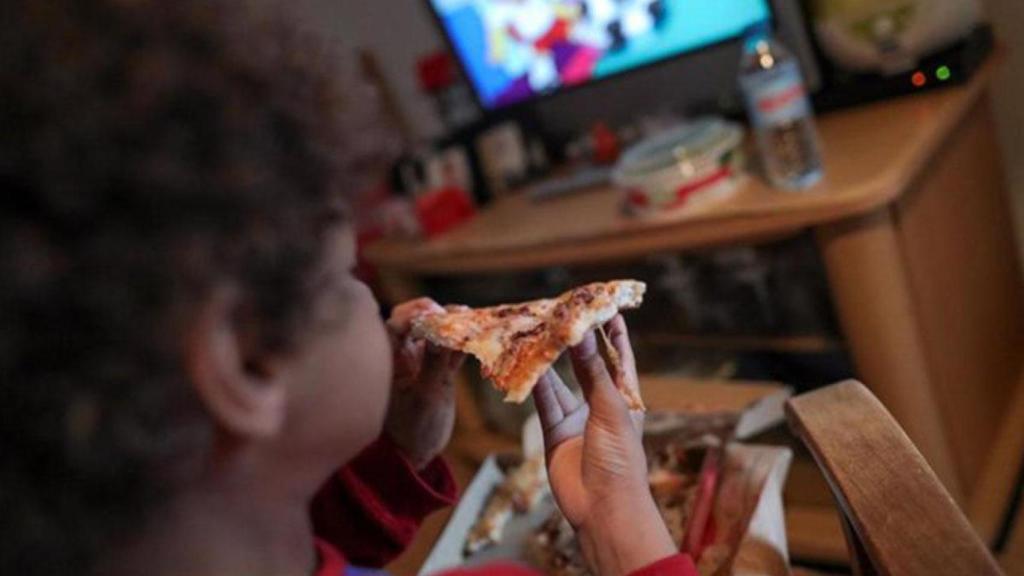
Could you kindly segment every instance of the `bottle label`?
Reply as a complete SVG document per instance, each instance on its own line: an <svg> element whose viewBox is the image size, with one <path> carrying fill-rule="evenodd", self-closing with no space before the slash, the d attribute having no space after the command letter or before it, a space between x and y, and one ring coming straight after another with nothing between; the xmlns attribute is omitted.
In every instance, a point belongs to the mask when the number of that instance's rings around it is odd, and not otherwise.
<svg viewBox="0 0 1024 576"><path fill-rule="evenodd" d="M755 127L762 128L791 123L804 117L811 116L812 112L799 68L795 61L780 63L776 68L745 77L741 81L749 112L750 120Z"/></svg>

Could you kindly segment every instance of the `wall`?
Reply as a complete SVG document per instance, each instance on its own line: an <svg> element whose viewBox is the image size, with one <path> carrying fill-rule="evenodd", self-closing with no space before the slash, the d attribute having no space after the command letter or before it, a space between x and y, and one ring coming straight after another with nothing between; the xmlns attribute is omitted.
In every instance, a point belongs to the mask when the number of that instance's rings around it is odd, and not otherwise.
<svg viewBox="0 0 1024 576"><path fill-rule="evenodd" d="M1018 239L1024 253L1024 104L1024 38L1022 27L1024 23L1024 0L986 0L987 9L1001 41L1009 51L1008 60L1000 72L994 89L993 100L1001 133L1004 157L1016 214Z"/></svg>
<svg viewBox="0 0 1024 576"><path fill-rule="evenodd" d="M419 57L441 48L444 42L435 29L423 0L293 0L307 26L314 28L347 49L370 49L377 58L385 76L413 130L420 136L437 135L441 129L440 122L430 103L420 95L416 82L415 65Z"/></svg>

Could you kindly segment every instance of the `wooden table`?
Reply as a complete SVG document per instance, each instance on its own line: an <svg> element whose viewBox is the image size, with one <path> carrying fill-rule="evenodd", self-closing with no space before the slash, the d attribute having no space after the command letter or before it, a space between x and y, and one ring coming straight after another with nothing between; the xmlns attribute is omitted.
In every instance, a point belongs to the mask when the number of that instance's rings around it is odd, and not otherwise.
<svg viewBox="0 0 1024 576"><path fill-rule="evenodd" d="M474 275L557 266L625 261L653 254L774 240L813 230L826 267L832 296L858 375L890 409L988 542L996 536L1024 454L1024 377L1024 301L1008 201L987 91L998 66L991 61L969 85L828 115L820 120L827 170L824 182L805 193L779 192L752 178L727 200L690 209L658 222L633 220L621 216L617 191L606 188L537 204L520 195L500 201L457 230L430 242L387 241L373 246L367 256L380 268L386 297L394 302L420 294L417 279L426 275Z"/></svg>

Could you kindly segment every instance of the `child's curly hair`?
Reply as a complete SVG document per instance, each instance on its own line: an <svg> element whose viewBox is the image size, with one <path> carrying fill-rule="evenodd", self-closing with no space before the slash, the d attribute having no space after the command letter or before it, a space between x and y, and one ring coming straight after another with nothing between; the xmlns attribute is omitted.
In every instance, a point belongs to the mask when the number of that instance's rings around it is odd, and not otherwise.
<svg viewBox="0 0 1024 576"><path fill-rule="evenodd" d="M211 428L182 371L183 318L217 286L232 285L245 302L238 318L267 352L287 352L307 318L313 273L321 261L326 231L344 216L338 192L346 187L339 97L322 66L324 50L303 45L273 17L259 18L252 3L203 0L11 0L0 7L4 29L0 50L0 358L0 572L6 574L86 574L100 552L127 529L136 527L202 456Z"/></svg>

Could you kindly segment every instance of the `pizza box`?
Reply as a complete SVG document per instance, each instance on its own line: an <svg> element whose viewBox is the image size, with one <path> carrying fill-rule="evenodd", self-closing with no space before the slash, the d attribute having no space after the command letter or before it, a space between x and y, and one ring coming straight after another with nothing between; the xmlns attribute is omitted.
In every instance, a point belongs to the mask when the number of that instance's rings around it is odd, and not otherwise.
<svg viewBox="0 0 1024 576"><path fill-rule="evenodd" d="M793 392L791 388L775 382L697 379L649 374L642 374L639 379L643 398L649 409L649 417L656 414L673 415L679 418L714 415L738 420L735 431L735 438L743 441L785 422L784 405Z"/></svg>
<svg viewBox="0 0 1024 576"><path fill-rule="evenodd" d="M743 533L732 571L733 575L788 576L790 572L782 496L782 491L792 457L791 450L777 447L735 444L728 448L726 458L729 468L742 470L743 474L723 484L719 502L725 502L739 514L748 515L750 519ZM528 536L548 518L556 507L549 494L528 514L513 516L506 526L502 541L467 558L463 552L468 533L482 511L490 494L506 477L498 456L488 457L464 493L448 524L419 573L427 575L458 567L477 566L498 561L527 563L525 544Z"/></svg>
<svg viewBox="0 0 1024 576"><path fill-rule="evenodd" d="M468 533L482 511L490 494L505 479L505 472L498 462L498 456L492 455L486 459L474 478L464 491L454 512L419 573L424 576L461 566L473 566L500 560L523 561L522 545L529 533L546 519L553 509L553 503L549 494L529 515L513 517L506 526L503 539L496 545L465 558L463 553Z"/></svg>
<svg viewBox="0 0 1024 576"><path fill-rule="evenodd" d="M792 458L791 450L770 446L732 444L726 452L726 470L732 471L722 485L719 500L732 506L732 513L748 518L733 566L733 574L769 576L788 575L788 551L782 500L782 491ZM671 428L688 419L712 421L723 418L735 420L735 438L748 438L783 421L782 405L792 392L777 384L756 383L751 385L720 382L704 382L671 378L641 377L643 391L652 418L660 421L656 426ZM479 471L464 492L456 509L419 573L425 575L456 567L480 565L496 561L526 562L524 545L529 535L551 515L556 506L549 494L528 514L514 516L506 526L501 542L466 558L463 553L468 533L484 508L491 493L504 480L506 467L502 465L509 456L492 454L485 459ZM527 456L538 454L542 446L539 424L534 416L523 428L522 453Z"/></svg>

